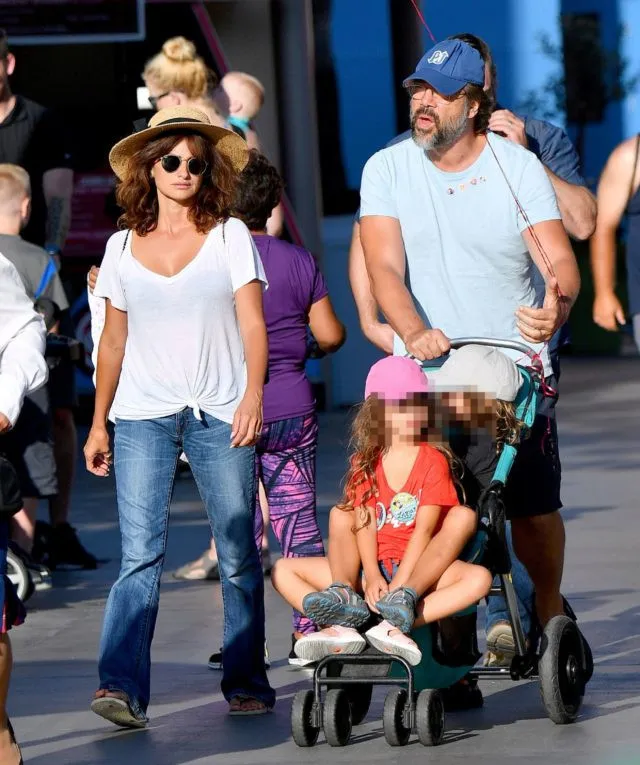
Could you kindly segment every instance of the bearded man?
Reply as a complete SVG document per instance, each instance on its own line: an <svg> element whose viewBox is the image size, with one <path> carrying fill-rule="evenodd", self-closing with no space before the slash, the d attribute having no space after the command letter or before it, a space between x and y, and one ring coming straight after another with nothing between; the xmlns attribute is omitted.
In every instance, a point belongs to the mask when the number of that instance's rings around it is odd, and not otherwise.
<svg viewBox="0 0 640 765"><path fill-rule="evenodd" d="M450 351L449 337L479 336L527 343L541 358L548 387L553 388L554 380L546 343L566 320L580 288L579 272L561 217L553 187L541 162L523 146L487 131L493 104L485 88L485 64L479 52L464 41L448 39L433 46L404 84L409 96L412 138L376 153L364 168L361 190L361 238L373 295L394 332L394 352L423 360L436 358ZM542 626L565 610L560 590L563 568L565 537L560 511L560 469L555 422L555 395L541 397L531 437L522 444L504 495L517 554L535 584L537 616ZM491 440L475 439L462 456L468 471L482 487L491 479L491 470L482 475L478 467L492 463ZM535 264L544 278L544 287L536 286Z"/></svg>

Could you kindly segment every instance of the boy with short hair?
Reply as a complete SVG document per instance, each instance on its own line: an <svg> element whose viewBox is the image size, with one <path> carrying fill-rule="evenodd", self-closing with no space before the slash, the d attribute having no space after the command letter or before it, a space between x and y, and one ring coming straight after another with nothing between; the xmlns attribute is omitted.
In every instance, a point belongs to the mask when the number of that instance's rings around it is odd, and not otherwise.
<svg viewBox="0 0 640 765"><path fill-rule="evenodd" d="M237 71L230 71L222 77L218 90L218 100L223 107L224 113L228 114L227 119L233 130L243 136L250 148L260 149L257 135L251 124L259 113L264 103L265 90L261 82L256 78L248 73Z"/></svg>
<svg viewBox="0 0 640 765"><path fill-rule="evenodd" d="M22 486L25 507L14 517L13 536L31 571L35 584L48 583L49 575L46 568L33 562L31 555L34 544L37 506L40 499L55 500L59 490L52 434L52 415L51 396L67 395L66 391L57 392L55 386L65 385L55 375L57 367L52 367L48 385L27 398L20 418L10 437ZM24 168L13 164L0 163L0 251L15 267L30 299L35 303L40 300L52 304L54 316L70 308L54 258L43 249L24 240L19 234L28 223L31 206L31 188L29 175ZM84 568L96 568L96 559L82 547L75 532L65 519L58 518L53 514L49 544L47 564L53 567L63 563ZM70 364L70 374L76 374L72 362L60 359L58 363Z"/></svg>

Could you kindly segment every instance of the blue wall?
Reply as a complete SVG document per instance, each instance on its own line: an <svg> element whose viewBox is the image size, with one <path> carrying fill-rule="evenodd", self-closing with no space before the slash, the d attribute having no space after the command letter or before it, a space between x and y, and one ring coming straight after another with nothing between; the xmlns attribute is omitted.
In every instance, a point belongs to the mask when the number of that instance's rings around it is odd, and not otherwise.
<svg viewBox="0 0 640 765"><path fill-rule="evenodd" d="M384 0L334 0L332 13L331 34L338 89L341 135L341 151L349 188L359 188L362 169L368 158L383 146L395 133L395 109L393 83L393 69L388 1Z"/></svg>
<svg viewBox="0 0 640 765"><path fill-rule="evenodd" d="M498 67L499 97L504 106L515 109L522 105L529 91L540 88L557 67L540 52L540 35L545 34L556 42L560 42L559 16L563 12L596 12L600 14L605 47L612 48L616 45L616 31L621 24L625 32L621 51L629 63L631 72L640 74L640 0L472 0L459 0L455 3L444 0L421 0L425 17L437 40L458 32L468 31L483 37L490 44ZM393 72L389 22L389 6L396 2L410 2L404 0L333 0L332 41L338 85L341 126L341 148L349 184L353 189L359 186L361 170L368 157L382 146L395 133L395 112L393 96ZM603 124L591 125L586 130L585 175L594 185L610 151L624 138L640 130L640 103L635 92L622 103L609 105ZM433 43L424 31L424 49ZM560 114L553 121L563 126L564 116Z"/></svg>

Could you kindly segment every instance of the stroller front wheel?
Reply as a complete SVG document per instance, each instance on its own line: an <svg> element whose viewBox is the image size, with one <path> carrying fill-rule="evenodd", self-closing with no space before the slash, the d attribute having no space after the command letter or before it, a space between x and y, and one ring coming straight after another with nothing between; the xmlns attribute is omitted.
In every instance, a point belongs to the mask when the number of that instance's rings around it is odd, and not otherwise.
<svg viewBox="0 0 640 765"><path fill-rule="evenodd" d="M352 728L351 705L350 707L349 698L345 690L333 688L327 692L324 703L323 718L323 725L326 739L329 745L333 747L341 747L346 745L350 739Z"/></svg>
<svg viewBox="0 0 640 765"><path fill-rule="evenodd" d="M416 703L416 729L420 742L425 746L436 746L441 744L444 735L445 725L445 711L442 695L438 690L426 689L419 693Z"/></svg>
<svg viewBox="0 0 640 765"><path fill-rule="evenodd" d="M408 707L409 702L407 690L400 688L396 688L389 691L385 699L383 714L383 727L385 739L390 746L404 746L408 743L411 733L411 727L407 725Z"/></svg>
<svg viewBox="0 0 640 765"><path fill-rule="evenodd" d="M319 728L314 726L313 717L314 691L310 690L301 690L295 695L291 711L291 726L293 739L297 746L302 747L312 747L316 744L319 734Z"/></svg>
<svg viewBox="0 0 640 765"><path fill-rule="evenodd" d="M542 636L540 656L538 666L542 699L549 718L555 723L561 725L574 722L579 714L585 687L583 645L581 636L574 621L566 616L555 616L546 626Z"/></svg>

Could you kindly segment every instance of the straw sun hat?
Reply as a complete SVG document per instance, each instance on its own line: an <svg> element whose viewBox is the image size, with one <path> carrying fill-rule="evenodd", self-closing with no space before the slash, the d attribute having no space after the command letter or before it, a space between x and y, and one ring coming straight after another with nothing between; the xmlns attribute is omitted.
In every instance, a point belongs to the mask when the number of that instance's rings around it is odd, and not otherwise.
<svg viewBox="0 0 640 765"><path fill-rule="evenodd" d="M122 180L126 173L130 159L151 140L171 131L193 131L211 140L217 151L226 156L231 162L236 172L242 172L248 161L248 148L244 140L234 132L211 124L206 114L195 108L179 106L163 109L154 114L149 121L148 127L121 140L110 150L109 161L116 176Z"/></svg>

